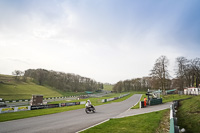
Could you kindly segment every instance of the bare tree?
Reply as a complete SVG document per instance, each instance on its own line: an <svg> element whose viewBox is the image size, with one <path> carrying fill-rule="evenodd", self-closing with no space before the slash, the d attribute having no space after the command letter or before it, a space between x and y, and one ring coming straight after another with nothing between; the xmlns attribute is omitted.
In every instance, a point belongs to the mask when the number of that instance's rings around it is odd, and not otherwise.
<svg viewBox="0 0 200 133"><path fill-rule="evenodd" d="M191 61L191 66L193 75L192 78L192 82L193 80L192 84L194 87L198 87L200 82L200 58L196 58L192 60Z"/></svg>
<svg viewBox="0 0 200 133"><path fill-rule="evenodd" d="M166 79L169 78L170 75L169 74L168 69L169 61L166 56L162 56L160 57L156 60L156 61L152 70L151 69L151 73L150 75L155 78L160 80L159 81L159 82L162 90L165 91L166 89Z"/></svg>
<svg viewBox="0 0 200 133"><path fill-rule="evenodd" d="M176 60L178 68L175 70L176 72L177 77L178 81L176 81L178 85L179 89L179 90L183 90L184 88L186 72L188 61L185 57L179 57L177 58L176 59Z"/></svg>
<svg viewBox="0 0 200 133"><path fill-rule="evenodd" d="M20 76L21 76L25 73L19 70L15 70L13 73L12 71L12 75L14 75L16 80L20 80Z"/></svg>

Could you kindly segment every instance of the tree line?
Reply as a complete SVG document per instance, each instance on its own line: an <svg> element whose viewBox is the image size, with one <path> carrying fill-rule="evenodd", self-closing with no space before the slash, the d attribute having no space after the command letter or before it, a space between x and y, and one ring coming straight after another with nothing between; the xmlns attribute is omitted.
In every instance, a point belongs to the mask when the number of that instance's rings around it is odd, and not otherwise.
<svg viewBox="0 0 200 133"><path fill-rule="evenodd" d="M169 64L169 59L165 56L160 56L155 62L155 63L152 70L150 70L149 76L141 78L137 78L129 80L121 81L117 82L113 87L113 91L117 92L128 91L132 90L135 91L147 91L147 89L160 89L163 91L172 89L176 89L180 91L184 91L184 88L193 87L199 87L200 83L200 58L190 59L188 59L184 57L177 57L176 60L176 66L175 73L176 77L175 78L171 78L168 68Z"/></svg>
<svg viewBox="0 0 200 133"><path fill-rule="evenodd" d="M103 89L103 84L92 79L85 77L84 77L70 73L59 72L46 70L44 69L29 69L24 72L23 79L27 79L28 77L32 78L33 82L34 82L40 85L45 85L58 89L62 91L70 91L74 92L91 91L96 91L102 89ZM20 70L18 70L13 73L16 77L18 76L17 74L22 72L16 72Z"/></svg>

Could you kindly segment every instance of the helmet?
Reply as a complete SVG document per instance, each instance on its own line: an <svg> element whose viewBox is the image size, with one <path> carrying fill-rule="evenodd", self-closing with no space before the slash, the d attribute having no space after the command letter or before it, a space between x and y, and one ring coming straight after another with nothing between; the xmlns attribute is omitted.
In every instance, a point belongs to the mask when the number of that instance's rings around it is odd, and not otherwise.
<svg viewBox="0 0 200 133"><path fill-rule="evenodd" d="M87 101L88 102L90 102L89 98Z"/></svg>

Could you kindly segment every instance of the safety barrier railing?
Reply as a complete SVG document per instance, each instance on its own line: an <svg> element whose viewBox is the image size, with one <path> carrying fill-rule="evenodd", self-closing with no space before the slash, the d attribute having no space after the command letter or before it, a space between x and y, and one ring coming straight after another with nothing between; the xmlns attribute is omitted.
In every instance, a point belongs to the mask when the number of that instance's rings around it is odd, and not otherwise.
<svg viewBox="0 0 200 133"><path fill-rule="evenodd" d="M176 110L178 106L178 101L174 101L172 105L170 105L170 133L179 133L179 126L177 126L177 119L176 114Z"/></svg>

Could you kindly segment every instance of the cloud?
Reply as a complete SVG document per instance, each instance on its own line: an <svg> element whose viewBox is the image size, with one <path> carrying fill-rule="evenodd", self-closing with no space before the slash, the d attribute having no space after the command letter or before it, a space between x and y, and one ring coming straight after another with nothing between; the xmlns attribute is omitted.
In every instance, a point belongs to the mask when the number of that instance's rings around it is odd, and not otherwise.
<svg viewBox="0 0 200 133"><path fill-rule="evenodd" d="M13 3L10 1L1 1L0 8L0 16L2 20L0 23L0 41L1 73L6 73L10 74L12 71L17 69L17 64L23 70L31 68L41 68L78 74L84 76L89 77L101 82L107 82L114 83L118 81L137 77L148 76L157 58L165 54L170 60L170 65L169 70L173 73L175 58L179 56L186 56L190 57L199 56L196 52L199 48L197 36L200 34L197 32L198 26L199 18L195 12L198 7L193 5L198 1L190 2L184 1L180 2L168 1L161 1L157 2L147 1L143 2L139 1L95 1L52 1L46 2L42 1L21 1ZM192 22L187 20L192 13L198 18L192 17Z"/></svg>

